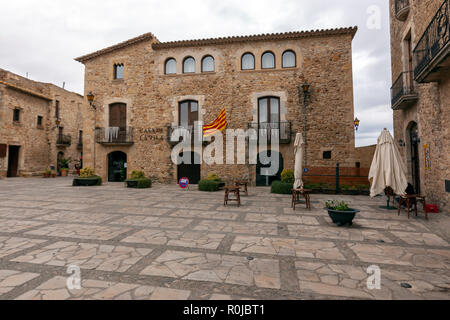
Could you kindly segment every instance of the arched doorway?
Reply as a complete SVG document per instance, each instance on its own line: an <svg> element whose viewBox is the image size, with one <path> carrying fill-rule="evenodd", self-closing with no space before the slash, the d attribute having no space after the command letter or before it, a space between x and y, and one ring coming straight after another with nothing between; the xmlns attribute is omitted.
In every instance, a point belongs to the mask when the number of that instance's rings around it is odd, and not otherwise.
<svg viewBox="0 0 450 320"><path fill-rule="evenodd" d="M108 182L122 182L126 180L127 174L127 154L123 152L118 151L108 154Z"/></svg>
<svg viewBox="0 0 450 320"><path fill-rule="evenodd" d="M271 163L267 164L263 164L262 158L265 152L258 154L256 169L256 186L271 186L272 182L281 179L281 174L284 168L284 163L282 154L276 151L268 150L267 152L267 156L272 159L274 156L276 160L276 154L278 154L278 158L279 164L278 171L274 174L267 174L266 170L271 167Z"/></svg>
<svg viewBox="0 0 450 320"><path fill-rule="evenodd" d="M60 151L59 153L58 151L57 158L57 173L60 174L61 168L61 162L64 158L64 152Z"/></svg>
<svg viewBox="0 0 450 320"><path fill-rule="evenodd" d="M408 144L409 148L407 157L408 157L409 168L411 181L417 194L420 194L420 170L419 147L419 137L418 126L416 122L411 122L408 126L407 135L408 133Z"/></svg>
<svg viewBox="0 0 450 320"><path fill-rule="evenodd" d="M185 163L183 162L177 166L177 182L182 178L188 178L191 184L198 184L200 180L201 176L201 166L200 157L197 153L193 152L186 152L189 160L190 158L190 163ZM184 153L182 153L178 156L183 160Z"/></svg>

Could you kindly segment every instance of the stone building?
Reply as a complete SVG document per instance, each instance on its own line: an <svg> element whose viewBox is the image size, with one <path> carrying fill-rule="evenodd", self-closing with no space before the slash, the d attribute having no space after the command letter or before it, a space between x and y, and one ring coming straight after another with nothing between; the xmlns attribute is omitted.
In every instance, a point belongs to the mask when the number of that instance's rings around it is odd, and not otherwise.
<svg viewBox="0 0 450 320"><path fill-rule="evenodd" d="M394 126L395 138L399 145L408 169L408 178L410 183L414 185L416 192L427 196L428 202L438 204L444 209L448 205L450 198L450 79L449 73L450 59L449 54L450 50L449 39L450 29L449 0L391 0L390 5L392 72L393 81L392 92L392 107L394 111Z"/></svg>
<svg viewBox="0 0 450 320"><path fill-rule="evenodd" d="M28 176L41 175L45 169L51 166L58 170L58 159L69 158L79 161L82 156L82 129L83 123L81 110L84 101L81 95L65 90L52 84L38 82L25 78L2 69L0 69L0 177ZM71 166L72 170L75 162Z"/></svg>
<svg viewBox="0 0 450 320"><path fill-rule="evenodd" d="M342 167L356 167L352 67L352 40L358 28L337 29L171 42L161 42L150 33L75 59L85 65L85 94L93 93L93 106L85 105L84 116L85 139L84 156L85 164L94 167L97 173L109 181L121 180L133 170L144 170L147 175L160 182L176 183L180 177L186 176L194 183L214 171L224 180L249 179L253 184L264 185L279 177L282 168L294 168L293 144L297 132L304 133L306 142L305 162L307 168L334 167L338 161ZM263 168L269 166L257 156L253 163L246 154L246 164L186 164L176 165L171 159L174 142L170 135L179 127L188 128L188 134L198 120L208 125L214 120L225 107L229 129L253 129L262 136L279 137L279 152L274 151L269 155L274 159L279 159L281 164L278 172L269 174ZM210 152L212 143L184 156L195 160ZM268 150L274 150L274 143L268 141ZM223 163L226 163L226 150L224 141ZM251 137L246 139L247 153ZM261 147L258 152L265 151L265 147ZM234 153L230 158L240 156Z"/></svg>

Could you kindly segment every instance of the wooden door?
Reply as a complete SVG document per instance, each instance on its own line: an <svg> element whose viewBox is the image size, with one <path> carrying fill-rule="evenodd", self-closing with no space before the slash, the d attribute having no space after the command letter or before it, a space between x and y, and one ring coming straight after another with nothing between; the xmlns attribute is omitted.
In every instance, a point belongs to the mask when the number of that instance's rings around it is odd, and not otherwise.
<svg viewBox="0 0 450 320"><path fill-rule="evenodd" d="M19 154L19 152L20 146L9 146L8 167L7 173L7 177L17 177L18 175Z"/></svg>

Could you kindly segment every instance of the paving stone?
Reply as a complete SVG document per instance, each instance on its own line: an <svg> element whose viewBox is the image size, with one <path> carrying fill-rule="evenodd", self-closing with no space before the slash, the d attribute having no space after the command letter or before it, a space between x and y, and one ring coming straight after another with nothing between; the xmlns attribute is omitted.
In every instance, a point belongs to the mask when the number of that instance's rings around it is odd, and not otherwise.
<svg viewBox="0 0 450 320"><path fill-rule="evenodd" d="M23 272L11 270L0 270L0 296L4 294L9 292L17 287L22 285L31 280L39 276L39 274L27 272Z"/></svg>
<svg viewBox="0 0 450 320"><path fill-rule="evenodd" d="M122 234L131 230L130 228L117 227L97 225L66 224L56 224L33 230L35 231L26 232L26 234L33 235L45 236L54 237L61 237L85 239L102 240L110 240Z"/></svg>

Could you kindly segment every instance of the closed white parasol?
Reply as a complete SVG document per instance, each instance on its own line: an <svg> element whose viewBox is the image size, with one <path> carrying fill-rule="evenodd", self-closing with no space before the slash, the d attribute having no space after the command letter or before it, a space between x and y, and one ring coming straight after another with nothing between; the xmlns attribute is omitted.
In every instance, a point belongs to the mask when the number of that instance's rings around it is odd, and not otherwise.
<svg viewBox="0 0 450 320"><path fill-rule="evenodd" d="M391 187L394 193L398 195L404 195L408 185L406 174L406 167L402 160L401 156L392 136L388 130L384 129L379 138L373 161L371 167L369 175L369 180L371 184L371 197L381 194L387 187Z"/></svg>
<svg viewBox="0 0 450 320"><path fill-rule="evenodd" d="M295 178L294 189L301 189L305 186L302 180L303 170L303 145L304 143L303 138L301 133L297 133L294 146L295 162Z"/></svg>

